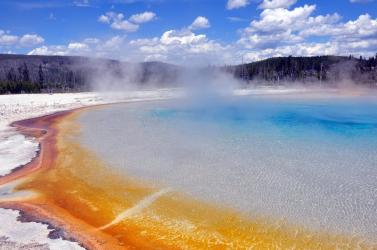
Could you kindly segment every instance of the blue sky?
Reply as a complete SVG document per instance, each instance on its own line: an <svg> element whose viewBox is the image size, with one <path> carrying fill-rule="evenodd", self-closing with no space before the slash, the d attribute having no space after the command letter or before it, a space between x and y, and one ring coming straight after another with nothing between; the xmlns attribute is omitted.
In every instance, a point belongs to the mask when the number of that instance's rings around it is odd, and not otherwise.
<svg viewBox="0 0 377 250"><path fill-rule="evenodd" d="M306 56L328 54L373 56L377 51L377 1L371 0L187 0L65 0L58 1L27 0L1 0L0 5L0 53L11 53L57 55L80 55L112 58L129 61L141 61L158 60L181 64L191 63L215 64L238 63L243 56L246 61L254 61L273 56L300 55Z"/></svg>

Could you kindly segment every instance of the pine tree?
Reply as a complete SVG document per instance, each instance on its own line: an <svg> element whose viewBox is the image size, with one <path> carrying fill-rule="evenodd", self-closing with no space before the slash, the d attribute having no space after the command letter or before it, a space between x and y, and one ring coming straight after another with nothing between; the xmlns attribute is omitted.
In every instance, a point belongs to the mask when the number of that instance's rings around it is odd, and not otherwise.
<svg viewBox="0 0 377 250"><path fill-rule="evenodd" d="M41 63L39 66L38 77L38 83L41 90L43 88L44 80L44 76L42 68L42 67Z"/></svg>
<svg viewBox="0 0 377 250"><path fill-rule="evenodd" d="M22 73L22 81L24 82L28 82L30 81L29 72L28 68L27 67L26 63L24 63Z"/></svg>

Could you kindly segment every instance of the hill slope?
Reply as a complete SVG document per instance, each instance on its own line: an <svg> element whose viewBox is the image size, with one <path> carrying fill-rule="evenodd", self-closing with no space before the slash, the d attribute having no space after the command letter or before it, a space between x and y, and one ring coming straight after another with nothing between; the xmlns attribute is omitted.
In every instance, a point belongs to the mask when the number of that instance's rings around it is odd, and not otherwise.
<svg viewBox="0 0 377 250"><path fill-rule="evenodd" d="M232 74L237 78L249 81L260 83L279 84L301 82L299 83L316 84L320 83L327 84L335 84L342 81L351 81L357 84L372 85L377 85L377 56L367 59L362 58L356 59L352 57L330 56L306 57L284 57L270 58L265 60L242 65L224 67L223 70Z"/></svg>
<svg viewBox="0 0 377 250"><path fill-rule="evenodd" d="M123 89L130 85L163 87L178 85L179 81L185 79L184 75L185 69L179 66L160 62L130 63L114 60L69 56L36 56L0 54L0 94L9 93L70 92L97 90ZM336 56L302 57L277 57L247 64L221 67L221 71L228 73L248 84L265 85L313 84L332 85L342 83L354 83L366 86L377 86L377 56L368 59ZM218 74L219 67L201 68L199 76Z"/></svg>
<svg viewBox="0 0 377 250"><path fill-rule="evenodd" d="M162 85L176 81L180 68L176 66L159 62L152 62L137 64L128 63L112 60L70 56L42 56L10 55L0 54L0 93L42 92L88 91L100 84L103 85L114 83L123 84L131 83L136 84L152 84Z"/></svg>

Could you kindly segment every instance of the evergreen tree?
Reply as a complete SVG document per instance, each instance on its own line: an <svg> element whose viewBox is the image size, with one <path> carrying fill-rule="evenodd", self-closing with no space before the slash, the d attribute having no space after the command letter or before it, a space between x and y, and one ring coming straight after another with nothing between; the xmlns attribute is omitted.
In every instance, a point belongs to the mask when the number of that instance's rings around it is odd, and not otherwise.
<svg viewBox="0 0 377 250"><path fill-rule="evenodd" d="M22 73L22 82L29 82L30 80L29 71L27 67L26 63L24 63Z"/></svg>
<svg viewBox="0 0 377 250"><path fill-rule="evenodd" d="M43 88L44 80L44 76L42 68L42 67L41 63L39 66L38 75L38 83L41 90Z"/></svg>

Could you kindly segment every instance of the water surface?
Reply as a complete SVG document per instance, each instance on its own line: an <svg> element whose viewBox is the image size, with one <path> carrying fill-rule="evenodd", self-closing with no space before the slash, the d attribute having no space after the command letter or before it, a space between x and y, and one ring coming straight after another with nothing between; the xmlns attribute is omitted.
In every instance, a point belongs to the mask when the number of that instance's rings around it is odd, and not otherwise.
<svg viewBox="0 0 377 250"><path fill-rule="evenodd" d="M134 103L108 106L83 113L79 119L82 129L81 142L103 159L113 168L120 170L129 176L163 187L168 186L197 198L223 206L231 207L247 215L267 216L279 220L283 219L291 223L326 231L350 233L374 238L377 233L377 99L369 97L333 97L329 98L277 97L254 97L231 97L223 100L215 100L187 102L173 101Z"/></svg>

